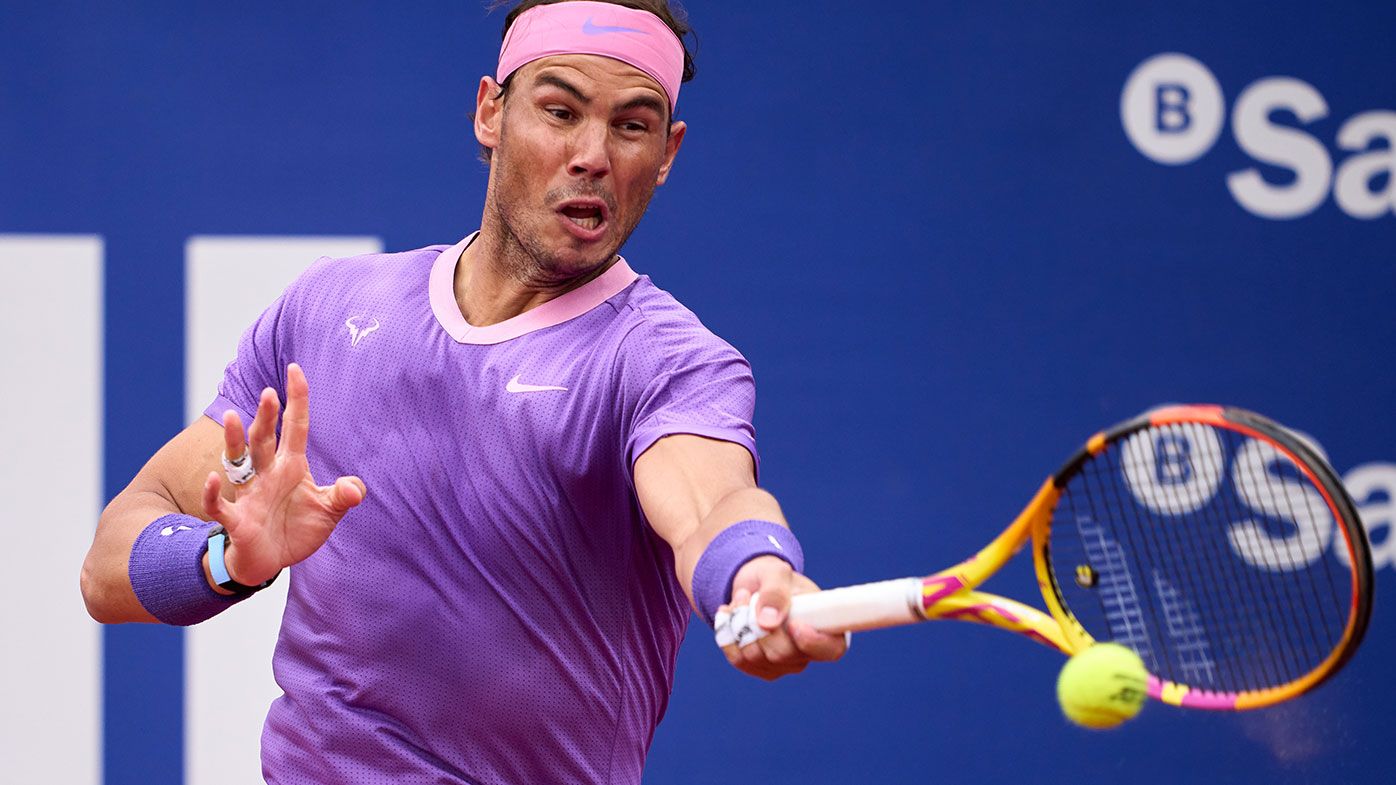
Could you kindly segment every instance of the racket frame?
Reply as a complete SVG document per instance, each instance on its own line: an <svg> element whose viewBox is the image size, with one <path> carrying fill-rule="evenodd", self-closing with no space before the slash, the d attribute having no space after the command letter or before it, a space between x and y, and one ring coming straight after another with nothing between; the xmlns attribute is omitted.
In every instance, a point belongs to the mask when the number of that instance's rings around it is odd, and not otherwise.
<svg viewBox="0 0 1396 785"><path fill-rule="evenodd" d="M1097 642L1067 607L1053 569L1049 546L1052 517L1063 488L1091 459L1128 436L1151 427L1194 423L1230 430L1270 443L1287 456L1322 494L1351 558L1352 603L1343 635L1329 656L1311 671L1283 685L1255 691L1213 692L1150 676L1149 695L1169 705L1212 710L1246 710L1272 705L1309 691L1337 671L1358 648L1370 616L1372 577L1369 545L1352 502L1335 473L1314 449L1283 427L1249 411L1212 405L1161 407L1094 435L1059 471L1047 479L1017 518L974 556L928 577L899 579L826 590L793 597L791 616L827 632L857 631L938 619L975 622L1015 632L1070 656ZM1033 546L1034 571L1048 612L1005 597L975 590L1030 542Z"/></svg>
<svg viewBox="0 0 1396 785"><path fill-rule="evenodd" d="M1133 434L1151 427L1193 424L1234 431L1270 444L1287 457L1322 495L1350 557L1351 603L1343 634L1330 654L1310 671L1286 683L1260 690L1221 692L1196 688L1150 675L1149 696L1171 705L1211 710L1247 710L1273 705L1307 692L1338 671L1353 654L1364 635L1370 617L1372 574L1369 544L1354 505L1334 471L1316 451L1289 430L1251 411L1213 405L1183 405L1158 408L1093 436L1049 482L1061 489L1096 455ZM1070 652L1079 651L1095 641L1068 609L1052 566L1048 544L1051 515L1034 532L1034 562L1045 602L1064 633Z"/></svg>

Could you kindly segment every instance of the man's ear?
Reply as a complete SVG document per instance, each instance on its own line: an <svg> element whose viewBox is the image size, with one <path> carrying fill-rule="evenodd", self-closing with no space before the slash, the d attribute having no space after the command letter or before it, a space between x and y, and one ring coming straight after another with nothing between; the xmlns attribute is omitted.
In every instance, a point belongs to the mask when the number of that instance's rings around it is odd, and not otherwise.
<svg viewBox="0 0 1396 785"><path fill-rule="evenodd" d="M483 76L480 81L477 96L476 110L474 116L474 131L477 141L482 145L493 150L498 147L501 134L501 126L503 114L503 101L499 84L492 77Z"/></svg>
<svg viewBox="0 0 1396 785"><path fill-rule="evenodd" d="M669 176L686 133L686 122L679 121L672 123L666 145L665 159L660 169L656 185L663 185Z"/></svg>

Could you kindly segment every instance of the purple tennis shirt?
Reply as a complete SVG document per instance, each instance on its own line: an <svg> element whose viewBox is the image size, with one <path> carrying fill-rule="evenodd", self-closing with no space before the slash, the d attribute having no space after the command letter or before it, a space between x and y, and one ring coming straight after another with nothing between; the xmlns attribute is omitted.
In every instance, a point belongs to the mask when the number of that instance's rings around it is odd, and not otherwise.
<svg viewBox="0 0 1396 785"><path fill-rule="evenodd" d="M370 490L319 551L290 571L290 591L273 665L283 695L272 704L263 733L263 771L270 783L636 783L671 689L675 657L690 614L667 544L647 526L632 489L632 462L659 438L681 432L734 442L756 454L753 429L754 385L748 362L673 298L619 260L596 280L518 316L487 328L468 325L455 302L452 279L467 239L454 246L316 262L246 331L206 414L217 420L231 407L249 423L262 387L284 392L286 364L301 363L310 384L309 465L319 483L356 473Z"/></svg>

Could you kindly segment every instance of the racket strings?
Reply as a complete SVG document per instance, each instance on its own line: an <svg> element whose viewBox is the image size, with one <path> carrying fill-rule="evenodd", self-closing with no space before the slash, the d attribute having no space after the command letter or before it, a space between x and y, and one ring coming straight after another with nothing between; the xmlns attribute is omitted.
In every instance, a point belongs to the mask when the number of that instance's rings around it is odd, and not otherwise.
<svg viewBox="0 0 1396 785"><path fill-rule="evenodd" d="M1294 544L1305 541L1322 541L1320 527L1333 525L1333 518L1312 508L1313 500L1322 498L1306 487L1285 481L1279 470L1293 467L1271 444L1228 432L1227 451L1238 455L1233 470L1236 493L1219 496L1225 512L1221 524L1229 539L1219 539L1212 553L1225 560L1222 569L1241 578L1240 585L1249 589L1247 609L1262 609L1269 625L1260 628L1240 620L1244 638L1233 638L1235 646L1250 640L1269 642L1269 646L1254 645L1256 671L1273 676L1267 685L1289 681L1309 671L1323 659L1337 641L1342 628L1342 596L1331 581L1332 567L1322 553L1311 554L1308 561L1299 559ZM1250 547L1251 564L1236 558L1238 525L1275 530L1280 535L1264 541L1265 547ZM1318 557L1318 572L1311 569L1313 557ZM1218 454L1218 469L1227 469ZM1260 542L1253 533L1251 546ZM1305 502L1297 505L1296 494ZM1258 629L1269 635L1254 635Z"/></svg>
<svg viewBox="0 0 1396 785"><path fill-rule="evenodd" d="M1258 690L1291 682L1316 668L1342 639L1350 596L1345 576L1328 561L1333 514L1314 486L1270 443L1230 430L1190 423L1151 428L1113 444L1086 462L1064 488L1051 534L1051 553L1063 600L1096 640L1114 640L1136 649L1159 677L1194 687L1228 692ZM1076 589L1072 581L1076 564L1088 564L1099 577L1094 587Z"/></svg>
<svg viewBox="0 0 1396 785"><path fill-rule="evenodd" d="M1148 515L1148 508L1125 498L1131 494L1125 484L1109 479L1123 471L1144 466L1139 442L1127 442L1121 449L1120 464L1109 473L1100 471L1109 464L1095 465L1090 475L1112 501L1113 519L1122 523L1115 529L1127 540L1142 577L1140 591L1150 610L1151 628L1162 642L1156 673L1178 674L1173 680L1210 686L1220 680L1234 684L1244 683L1245 678L1229 660L1219 664L1210 657L1210 646L1191 602L1174 583L1160 576L1156 565L1163 561L1158 553L1179 554L1185 552L1186 544L1177 526L1159 525L1161 519L1176 518L1186 513L1179 499L1169 495L1153 499L1160 515ZM1197 562L1210 568L1202 578L1211 585L1219 585L1226 577L1205 549L1194 553ZM1187 639L1180 645L1169 645L1185 633ZM1153 578L1153 586L1148 585L1147 578Z"/></svg>
<svg viewBox="0 0 1396 785"><path fill-rule="evenodd" d="M1227 595L1223 600L1249 600L1235 610L1257 617L1252 621L1240 612L1228 619L1229 648L1250 650L1252 658L1237 661L1251 666L1255 676L1266 679L1254 688L1290 681L1314 667L1330 649L1314 632L1324 625L1323 609L1337 607L1317 593L1318 583L1303 572L1309 566L1296 560L1291 546L1295 537L1312 537L1317 515L1299 515L1288 485L1273 472L1281 454L1267 444L1224 430L1226 452L1233 454L1253 453L1251 460L1236 459L1234 471L1237 494L1218 494L1222 514L1217 522L1224 533L1242 521L1258 526L1259 513L1241 504L1242 495L1254 502L1284 497L1285 504L1272 505L1265 512L1283 521L1282 527L1309 528L1269 542L1271 547L1253 548L1250 555L1259 565L1249 565L1236 558L1234 542L1216 537L1216 546L1206 551L1219 563L1223 572L1238 579L1232 583L1240 593ZM1201 451L1205 470L1224 473L1227 468L1222 452ZM1289 574L1300 576L1298 580L1277 578ZM1258 452L1264 460L1253 459Z"/></svg>
<svg viewBox="0 0 1396 785"><path fill-rule="evenodd" d="M1072 504L1073 520L1083 541L1088 543L1084 552L1101 578L1099 598L1102 614L1111 625L1114 640L1135 650L1153 671L1159 669L1158 657L1150 632L1158 626L1154 621L1144 617L1145 603L1140 600L1136 576L1143 566L1138 557L1139 545L1133 541L1131 532L1140 527L1133 525L1114 528L1123 530L1131 541L1118 543L1106 535L1104 527L1095 518L1103 512L1106 520L1128 521L1134 508L1122 504L1112 485L1102 482L1095 471L1086 471L1081 478L1080 486L1086 501L1086 510L1079 510ZM1131 561L1135 568L1131 571L1127 566Z"/></svg>
<svg viewBox="0 0 1396 785"><path fill-rule="evenodd" d="M1181 553L1185 545L1176 527L1155 525L1152 516L1135 516L1121 530L1139 544L1141 559L1155 565L1159 561L1153 554L1163 550L1173 554ZM1190 640L1187 648L1176 650L1174 646L1163 646L1167 661L1163 666L1167 672L1187 674L1196 671L1192 683L1214 681L1212 672L1217 666L1211 661L1204 637L1199 640ZM1170 582L1169 592L1161 591L1156 579L1155 591L1151 593L1146 590L1145 595L1156 600L1161 621L1161 635L1168 635L1167 641L1179 636L1170 634L1179 625L1171 620L1173 616L1190 616L1186 598L1178 596L1178 588ZM1122 468L1145 465L1137 442L1127 442L1122 449ZM1164 516L1176 517L1184 513L1177 498L1166 496L1161 499ZM1197 552L1196 563L1211 568L1216 564L1205 551ZM1223 576L1214 569L1209 569L1203 579L1215 585ZM1228 663L1224 666L1225 678L1236 680L1240 675ZM1141 511L1145 508L1120 499L1119 504L1124 510ZM1117 500L1122 496L1121 483L1109 483ZM1196 632L1190 630L1189 639L1197 638ZM1151 570L1157 578L1157 568ZM1191 627L1199 626L1194 621Z"/></svg>
<svg viewBox="0 0 1396 785"><path fill-rule="evenodd" d="M1291 641L1300 645L1282 646L1273 656L1283 663L1288 674L1297 671L1300 676L1304 671L1304 656L1313 654L1322 655L1330 649L1319 637L1316 630L1320 622L1314 615L1322 605L1323 599L1318 592L1318 581L1279 581L1278 586L1284 606L1304 616L1304 623L1288 627L1296 636L1304 635L1308 641ZM1255 498L1273 489L1277 483L1284 496L1284 509L1289 512L1297 512L1287 484L1272 482L1268 474L1261 475L1255 462L1247 462L1243 471L1237 471L1237 488ZM1295 572L1306 567L1297 562L1292 547L1259 550L1264 567L1274 574ZM1298 527L1303 526L1305 520L1312 522L1314 514L1309 510L1306 516L1286 515ZM1320 535L1312 531L1297 533L1299 537Z"/></svg>
<svg viewBox="0 0 1396 785"><path fill-rule="evenodd" d="M1308 541L1321 543L1332 537L1332 518L1326 510L1316 510L1314 506L1317 493L1301 493L1305 515L1294 518L1297 526L1309 525ZM1313 651L1325 654L1339 642L1343 628L1325 624L1308 614L1306 628ZM1323 607L1332 600L1342 600L1341 594L1325 598L1318 580L1297 582L1287 582L1283 584L1293 594L1307 587L1309 591L1308 597L1313 603L1296 603L1307 611ZM1249 480L1252 488L1259 489L1268 482L1268 475L1258 476L1260 468L1257 462L1250 462L1242 478ZM1302 487L1293 483L1279 483L1284 496L1286 509L1296 511L1300 509L1292 496ZM1323 580L1330 587L1337 587L1330 558L1326 558L1327 547L1324 547L1325 555L1317 560L1323 574ZM1294 547L1283 548L1283 567L1292 572L1306 567L1297 561ZM1320 529L1326 524L1329 529L1326 533ZM1275 554L1277 563L1281 554Z"/></svg>
<svg viewBox="0 0 1396 785"><path fill-rule="evenodd" d="M1264 603L1259 610L1264 612L1263 624L1257 616L1255 624L1228 625L1224 644L1237 652L1238 657L1225 659L1232 674L1226 683L1235 685L1235 689L1254 690L1288 681L1286 673L1295 670L1294 663L1283 663L1279 661L1287 649L1280 636L1284 626L1284 615L1273 603ZM1236 557L1220 552L1220 548L1208 548L1203 550L1217 575L1221 576L1231 597L1238 599L1264 596L1264 589L1254 571L1233 569L1232 563ZM1220 494L1219 499L1223 519L1227 521L1244 520L1246 515L1232 495ZM1202 471L1218 475L1225 470L1225 460L1204 450L1200 457ZM1247 653L1251 656L1241 661L1250 663L1250 669L1231 664ZM1237 614L1253 609L1236 607ZM1140 462L1148 459L1140 455Z"/></svg>

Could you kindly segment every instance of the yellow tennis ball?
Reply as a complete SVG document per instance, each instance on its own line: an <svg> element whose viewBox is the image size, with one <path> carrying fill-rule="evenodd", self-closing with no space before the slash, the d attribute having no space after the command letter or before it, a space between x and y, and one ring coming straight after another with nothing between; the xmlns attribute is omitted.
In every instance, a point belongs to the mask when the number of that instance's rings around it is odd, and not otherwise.
<svg viewBox="0 0 1396 785"><path fill-rule="evenodd" d="M1147 671L1140 657L1131 649L1115 643L1100 643L1092 646L1072 656L1061 670L1057 684L1058 701L1066 717L1078 725L1094 729L1113 728L1137 715L1147 698Z"/></svg>

